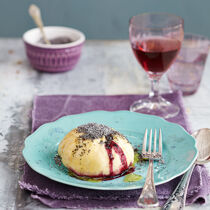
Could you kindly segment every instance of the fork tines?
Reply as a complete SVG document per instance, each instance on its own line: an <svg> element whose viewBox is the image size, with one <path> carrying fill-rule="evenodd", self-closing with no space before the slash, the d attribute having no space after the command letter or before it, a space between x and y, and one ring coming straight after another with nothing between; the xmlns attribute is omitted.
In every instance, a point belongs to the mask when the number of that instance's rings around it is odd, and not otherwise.
<svg viewBox="0 0 210 210"><path fill-rule="evenodd" d="M159 131L159 147L158 151L156 151L157 139L157 132L155 128L154 131L154 138L152 138L153 136L152 128L151 130L150 128L149 139L148 151L147 148L147 144L148 128L147 130L146 128L143 142L142 153L142 157L144 158L155 159L153 160L160 159L162 156L162 132L160 128ZM152 142L153 144L153 151L152 148Z"/></svg>

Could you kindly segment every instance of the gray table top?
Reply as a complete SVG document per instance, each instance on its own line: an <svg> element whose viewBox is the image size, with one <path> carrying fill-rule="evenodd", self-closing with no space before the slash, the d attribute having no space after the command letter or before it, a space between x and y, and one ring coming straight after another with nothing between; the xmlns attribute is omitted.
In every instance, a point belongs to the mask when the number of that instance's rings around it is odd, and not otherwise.
<svg viewBox="0 0 210 210"><path fill-rule="evenodd" d="M0 39L0 120L1 124L0 129L0 205L0 209L48 209L39 202L30 198L29 194L19 188L18 181L22 173L22 166L24 161L21 153L23 146L24 140L30 132L30 113L32 106L32 102L34 95L58 94L82 94L86 95L103 94L123 94L148 93L149 87L149 83L145 73L140 67L133 55L128 41L86 41L80 61L73 71L59 74L40 73L34 70L29 64L26 57L23 44L20 39ZM210 85L209 81L210 75L210 59L208 59L201 84L197 94L183 98L184 105L193 131L205 127L210 127ZM162 93L169 91L167 80L164 76L160 85ZM210 198L206 205L201 206L193 205L185 209L210 209ZM207 166L210 171L210 164Z"/></svg>

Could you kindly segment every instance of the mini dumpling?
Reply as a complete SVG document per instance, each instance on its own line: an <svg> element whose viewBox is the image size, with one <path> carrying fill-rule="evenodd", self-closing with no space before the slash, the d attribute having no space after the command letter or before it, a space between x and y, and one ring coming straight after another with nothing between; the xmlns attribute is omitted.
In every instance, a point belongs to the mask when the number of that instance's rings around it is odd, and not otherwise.
<svg viewBox="0 0 210 210"><path fill-rule="evenodd" d="M71 171L80 176L93 177L91 178L114 177L120 175L131 167L134 161L134 151L132 146L129 142L123 135L109 127L101 124L93 123L87 123L89 124L82 125L70 131L59 144L58 153L61 158L62 163Z"/></svg>

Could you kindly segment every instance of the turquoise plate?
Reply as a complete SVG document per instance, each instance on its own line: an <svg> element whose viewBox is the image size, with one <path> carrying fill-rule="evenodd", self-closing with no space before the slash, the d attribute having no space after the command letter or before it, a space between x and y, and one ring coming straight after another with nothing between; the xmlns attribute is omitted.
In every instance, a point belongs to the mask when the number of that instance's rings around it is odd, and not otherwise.
<svg viewBox="0 0 210 210"><path fill-rule="evenodd" d="M157 185L165 183L187 171L196 159L197 155L197 151L194 138L187 133L182 127L176 124L167 122L161 118L155 116L126 111L109 112L105 111L96 111L75 115L65 116L54 122L44 124L25 140L25 147L23 151L23 156L32 169L41 174L53 180L66 184L79 187L91 189L110 190L128 190L142 188L144 184L148 165L148 161L136 165L135 173L140 175L143 177L140 181L132 182L123 182L124 176L110 181L94 182L85 181L74 178L68 175L68 170L63 166L59 166L55 163L54 158L57 152L59 143L68 132L77 126L91 122L101 123L111 127L125 135L134 147L141 148L145 128L161 128L163 135L163 157L164 163L155 162L154 167L154 176L155 184Z"/></svg>

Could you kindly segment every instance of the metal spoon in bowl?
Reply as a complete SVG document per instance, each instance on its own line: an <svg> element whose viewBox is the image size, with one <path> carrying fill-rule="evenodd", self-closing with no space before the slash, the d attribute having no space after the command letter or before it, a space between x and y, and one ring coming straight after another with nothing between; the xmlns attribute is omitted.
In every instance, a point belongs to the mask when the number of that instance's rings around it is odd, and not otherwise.
<svg viewBox="0 0 210 210"><path fill-rule="evenodd" d="M32 18L37 26L38 26L41 32L43 39L46 44L51 44L49 40L47 38L43 29L43 23L42 21L40 9L35 5L33 4L31 4L29 8L29 13Z"/></svg>
<svg viewBox="0 0 210 210"><path fill-rule="evenodd" d="M183 176L181 180L176 188L165 204L162 209L165 210L179 210L184 208L185 204L187 191L192 172L196 164L204 164L208 162L210 162L210 129L208 128L204 128L199 130L192 134L192 135L196 140L196 144L198 151L198 155L197 159L193 165L191 167Z"/></svg>

